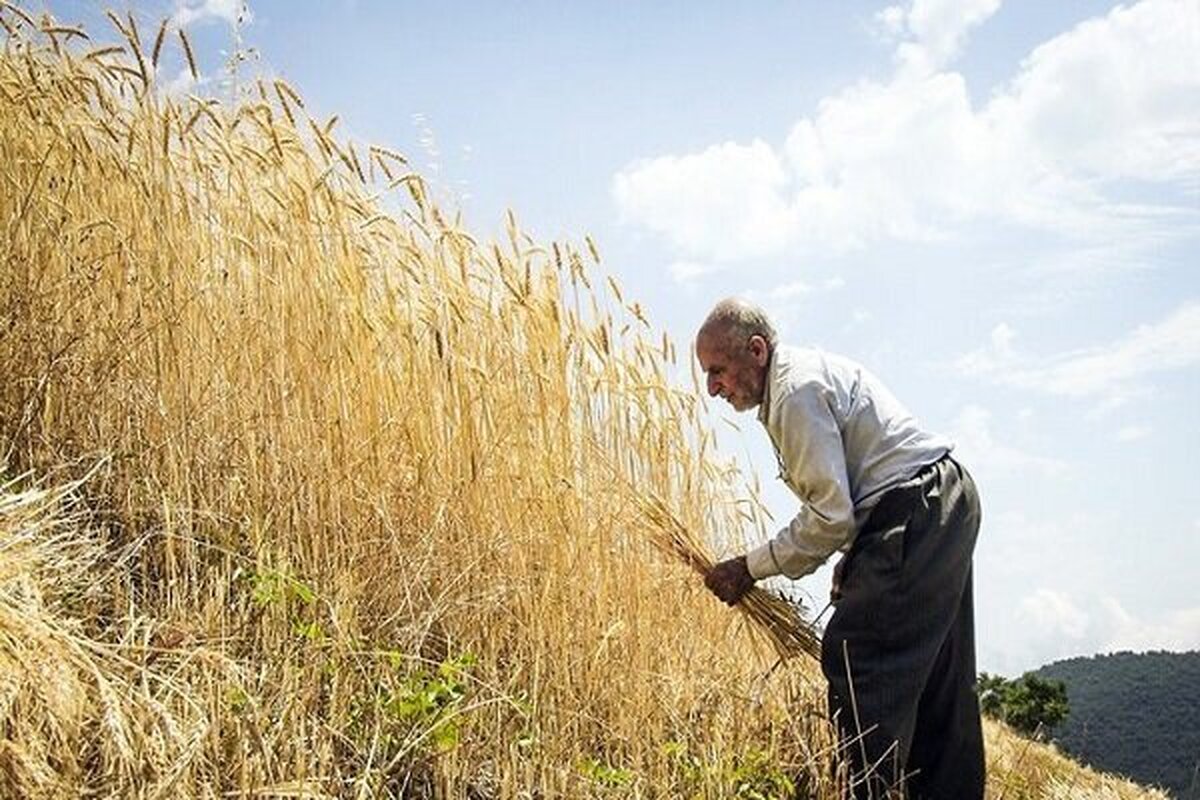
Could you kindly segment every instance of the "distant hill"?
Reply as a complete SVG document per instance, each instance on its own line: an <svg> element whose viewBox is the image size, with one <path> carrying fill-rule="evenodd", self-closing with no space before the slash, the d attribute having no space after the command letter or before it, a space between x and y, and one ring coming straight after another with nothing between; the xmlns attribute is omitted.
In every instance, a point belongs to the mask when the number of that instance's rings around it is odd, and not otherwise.
<svg viewBox="0 0 1200 800"><path fill-rule="evenodd" d="M1200 652L1177 653L1153 652L1141 654L1122 652L1114 654L1070 659L1049 664L1035 671L1038 676L1062 680L1067 686L1070 708L1069 718L1052 733L1062 749L1077 759L1104 771L1120 773L1141 783L1161 786L1181 800L1200 800Z"/></svg>

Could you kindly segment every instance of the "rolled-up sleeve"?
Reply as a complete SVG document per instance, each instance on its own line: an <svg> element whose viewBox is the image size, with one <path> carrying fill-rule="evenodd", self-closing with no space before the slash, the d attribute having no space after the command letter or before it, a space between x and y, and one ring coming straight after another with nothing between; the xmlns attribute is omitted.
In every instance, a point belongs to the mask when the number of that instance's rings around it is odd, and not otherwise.
<svg viewBox="0 0 1200 800"><path fill-rule="evenodd" d="M797 386L779 401L777 426L779 454L787 472L786 479L803 504L798 514L768 542L747 554L747 567L752 577L759 579L781 574L796 579L812 572L833 553L850 541L854 528L854 509L849 487L841 432L826 389L816 382Z"/></svg>

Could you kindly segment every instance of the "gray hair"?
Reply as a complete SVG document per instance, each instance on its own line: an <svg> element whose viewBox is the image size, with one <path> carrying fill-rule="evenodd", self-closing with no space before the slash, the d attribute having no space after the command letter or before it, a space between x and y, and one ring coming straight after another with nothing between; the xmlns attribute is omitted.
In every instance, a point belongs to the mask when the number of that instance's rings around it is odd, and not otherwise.
<svg viewBox="0 0 1200 800"><path fill-rule="evenodd" d="M697 333L697 338L711 336L718 337L724 341L726 346L746 343L753 335L761 336L773 352L779 339L776 330L768 315L761 307L741 298L731 297L722 300L716 304Z"/></svg>

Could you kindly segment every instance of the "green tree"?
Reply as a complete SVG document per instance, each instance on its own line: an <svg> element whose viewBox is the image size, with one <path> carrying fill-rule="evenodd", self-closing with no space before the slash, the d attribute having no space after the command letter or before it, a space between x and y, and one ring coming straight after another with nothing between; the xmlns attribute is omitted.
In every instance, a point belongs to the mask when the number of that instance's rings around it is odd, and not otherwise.
<svg viewBox="0 0 1200 800"><path fill-rule="evenodd" d="M1010 682L1005 712L1005 720L1023 734L1034 734L1040 730L1053 728L1063 721L1069 713L1069 708L1066 688L1064 682L1042 678L1032 674L1026 674L1016 681Z"/></svg>
<svg viewBox="0 0 1200 800"><path fill-rule="evenodd" d="M978 687L981 711L990 716L1000 719L1026 735L1035 735L1044 730L1054 728L1066 718L1069 712L1068 699L1065 684L1061 681L1042 678L1032 673L1027 673L1020 678L1011 680L983 673L979 676Z"/></svg>
<svg viewBox="0 0 1200 800"><path fill-rule="evenodd" d="M985 672L980 674L977 683L977 690L981 712L986 715L995 719L1003 719L1004 715L1003 704L1008 681L1003 676L993 675Z"/></svg>

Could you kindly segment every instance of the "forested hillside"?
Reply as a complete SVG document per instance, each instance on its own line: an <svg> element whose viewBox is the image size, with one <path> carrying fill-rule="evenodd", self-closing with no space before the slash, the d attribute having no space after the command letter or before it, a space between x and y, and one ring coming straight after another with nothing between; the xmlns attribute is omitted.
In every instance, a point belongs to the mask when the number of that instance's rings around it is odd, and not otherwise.
<svg viewBox="0 0 1200 800"><path fill-rule="evenodd" d="M1155 652L1140 654L1122 652L1109 655L1076 658L1049 664L1036 672L1040 676L1062 680L1067 686L1071 714L1054 734L1062 748L1080 760L1107 771L1124 774L1143 783L1159 785L1169 789L1175 797L1193 800L1200 795L1200 652L1179 653Z"/></svg>

